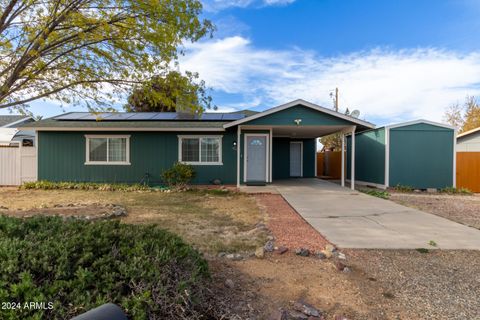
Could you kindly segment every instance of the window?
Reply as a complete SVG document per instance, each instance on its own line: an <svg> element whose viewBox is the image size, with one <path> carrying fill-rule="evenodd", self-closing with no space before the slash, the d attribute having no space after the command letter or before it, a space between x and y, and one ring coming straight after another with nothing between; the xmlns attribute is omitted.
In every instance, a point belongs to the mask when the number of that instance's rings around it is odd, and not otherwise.
<svg viewBox="0 0 480 320"><path fill-rule="evenodd" d="M221 143L222 139L221 136L179 136L179 161L190 164L215 165L222 165L221 152Z"/></svg>
<svg viewBox="0 0 480 320"><path fill-rule="evenodd" d="M102 165L130 165L129 152L129 144L130 136L113 135L109 136L93 135L86 135L86 160L85 164Z"/></svg>

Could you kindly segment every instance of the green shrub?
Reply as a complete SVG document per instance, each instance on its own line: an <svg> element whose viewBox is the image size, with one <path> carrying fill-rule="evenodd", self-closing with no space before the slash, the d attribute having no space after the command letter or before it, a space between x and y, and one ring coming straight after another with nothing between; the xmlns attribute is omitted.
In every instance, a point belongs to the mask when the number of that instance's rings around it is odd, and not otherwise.
<svg viewBox="0 0 480 320"><path fill-rule="evenodd" d="M177 189L185 189L195 176L195 172L192 166L182 163L177 162L169 169L165 170L162 174L162 179L166 185L172 188Z"/></svg>
<svg viewBox="0 0 480 320"><path fill-rule="evenodd" d="M469 189L465 188L464 188L446 187L442 189L440 189L440 191L441 193L456 194L471 195L472 193Z"/></svg>
<svg viewBox="0 0 480 320"><path fill-rule="evenodd" d="M414 190L414 188L410 186L402 185L399 184L394 187L394 189L395 191L400 192L406 192L404 193L413 192Z"/></svg>
<svg viewBox="0 0 480 320"><path fill-rule="evenodd" d="M112 191L144 191L152 189L146 185L136 184L111 184L99 183L77 182L54 182L42 180L40 181L30 182L26 182L22 184L21 189L31 189L54 190L65 190L69 189L76 190L89 190Z"/></svg>
<svg viewBox="0 0 480 320"><path fill-rule="evenodd" d="M359 191L370 195L384 199L388 199L390 195L387 191L374 189L359 189Z"/></svg>
<svg viewBox="0 0 480 320"><path fill-rule="evenodd" d="M68 319L107 302L118 303L128 314L130 319L198 319L201 315L209 318L203 307L207 296L205 287L209 280L208 265L199 253L176 236L154 226L127 225L112 221L98 222L97 223L48 217L37 217L23 220L0 215L0 302L53 302L53 310L31 310L23 308L16 310L0 309L0 319Z"/></svg>

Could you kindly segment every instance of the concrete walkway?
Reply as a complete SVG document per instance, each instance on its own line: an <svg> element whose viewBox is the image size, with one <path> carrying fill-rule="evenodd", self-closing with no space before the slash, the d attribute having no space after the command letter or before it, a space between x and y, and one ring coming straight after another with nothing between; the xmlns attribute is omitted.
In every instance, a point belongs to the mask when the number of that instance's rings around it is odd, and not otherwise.
<svg viewBox="0 0 480 320"><path fill-rule="evenodd" d="M273 186L304 219L308 222L330 241L342 248L433 248L428 244L433 239L440 249L475 249L480 250L480 230L465 226L432 214L427 213L400 205L390 201L378 198L354 191L326 181L317 179L298 179L275 182Z"/></svg>

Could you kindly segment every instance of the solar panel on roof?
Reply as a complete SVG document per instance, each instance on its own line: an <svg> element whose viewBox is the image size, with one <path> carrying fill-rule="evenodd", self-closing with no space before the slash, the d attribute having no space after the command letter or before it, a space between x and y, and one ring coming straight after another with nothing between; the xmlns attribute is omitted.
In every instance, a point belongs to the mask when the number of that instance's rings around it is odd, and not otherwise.
<svg viewBox="0 0 480 320"><path fill-rule="evenodd" d="M117 120L126 120L133 116L136 113L132 113L131 112L127 113L109 113L106 117L105 115L103 119L108 121Z"/></svg>
<svg viewBox="0 0 480 320"><path fill-rule="evenodd" d="M58 120L77 120L83 117L88 115L88 113L80 112L72 112L70 113L65 114L58 116L57 116L53 119Z"/></svg>
<svg viewBox="0 0 480 320"><path fill-rule="evenodd" d="M158 113L152 112L138 112L140 113L136 113L127 120L152 120L152 118Z"/></svg>
<svg viewBox="0 0 480 320"><path fill-rule="evenodd" d="M222 120L222 118L223 114L219 113L203 113L200 118L202 120Z"/></svg>
<svg viewBox="0 0 480 320"><path fill-rule="evenodd" d="M232 121L242 119L246 116L243 114L223 114L222 120L234 120Z"/></svg>
<svg viewBox="0 0 480 320"><path fill-rule="evenodd" d="M74 120L103 120L110 114L108 113L88 113L84 115L86 116L80 117Z"/></svg>
<svg viewBox="0 0 480 320"><path fill-rule="evenodd" d="M154 120L172 120L176 118L177 116L178 115L174 112L159 112L151 119Z"/></svg>

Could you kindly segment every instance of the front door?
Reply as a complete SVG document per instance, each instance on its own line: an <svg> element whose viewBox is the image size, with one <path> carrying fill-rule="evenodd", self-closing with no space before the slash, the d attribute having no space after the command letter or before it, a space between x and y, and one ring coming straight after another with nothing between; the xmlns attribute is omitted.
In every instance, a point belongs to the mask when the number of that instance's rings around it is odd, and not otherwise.
<svg viewBox="0 0 480 320"><path fill-rule="evenodd" d="M247 135L246 138L246 182L267 182L267 135Z"/></svg>
<svg viewBox="0 0 480 320"><path fill-rule="evenodd" d="M293 177L301 177L303 176L302 163L302 142L300 141L296 141L294 142L290 142L290 176Z"/></svg>

